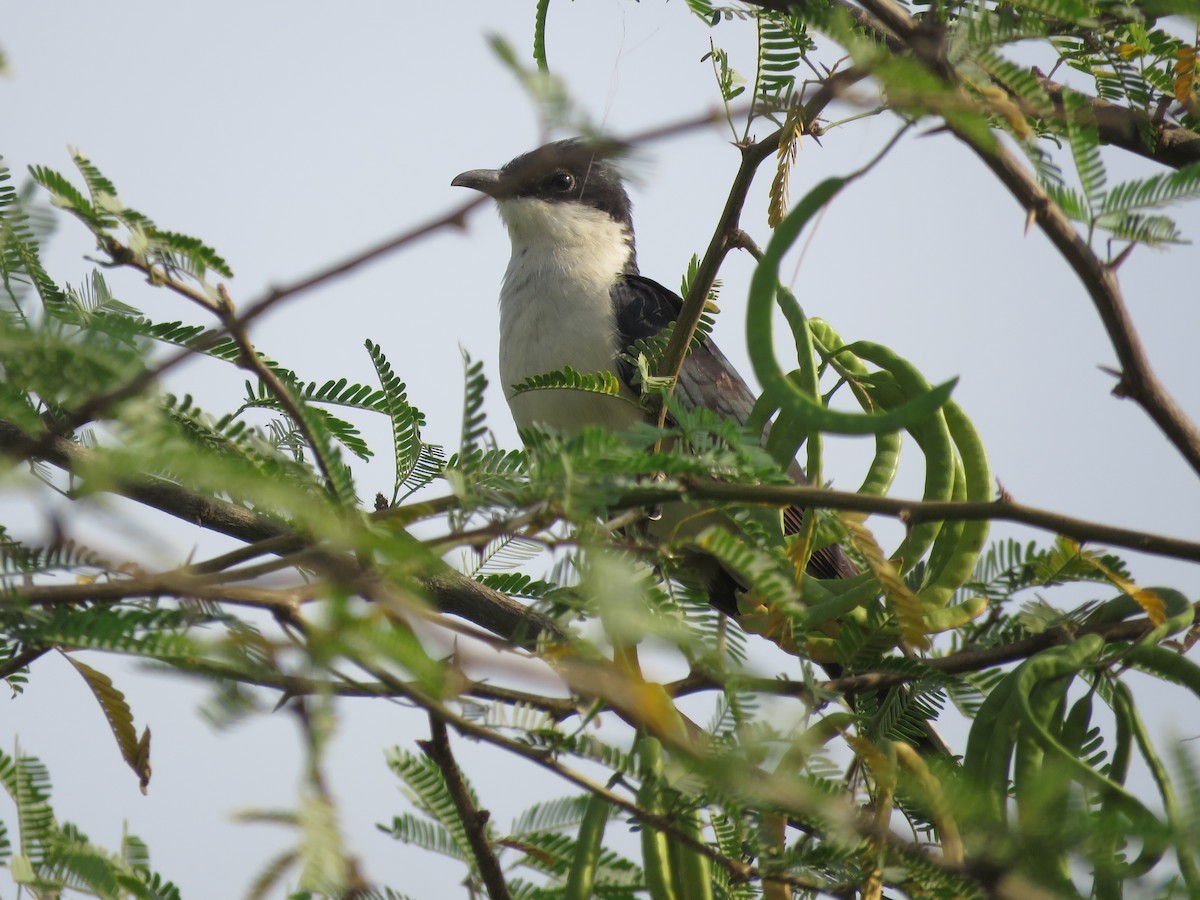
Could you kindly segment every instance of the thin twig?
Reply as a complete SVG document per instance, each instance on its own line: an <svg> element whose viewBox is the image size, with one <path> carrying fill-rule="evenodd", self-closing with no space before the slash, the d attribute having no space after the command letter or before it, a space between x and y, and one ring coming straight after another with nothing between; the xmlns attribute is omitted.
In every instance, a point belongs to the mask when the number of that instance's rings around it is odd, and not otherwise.
<svg viewBox="0 0 1200 900"><path fill-rule="evenodd" d="M1168 123L1156 123L1151 115L1142 110L1125 107L1099 98L1080 93L1077 89L1071 88L1072 94L1083 99L1090 116L1090 121L1096 126L1101 142L1177 169L1200 161L1200 134L1185 127ZM1064 85L1051 80L1035 69L1034 74L1061 116L1065 114L1063 100ZM1148 131L1154 134L1155 140L1149 145L1144 136Z"/></svg>
<svg viewBox="0 0 1200 900"><path fill-rule="evenodd" d="M650 484L624 496L619 507L645 505L683 498L778 506L812 507L879 514L898 518L910 525L931 521L1007 521L1025 524L1066 536L1081 542L1095 542L1128 548L1149 554L1200 562L1200 542L1088 521L1002 499L991 501L924 501L875 496L800 485L742 485L706 480L684 479L678 485Z"/></svg>
<svg viewBox="0 0 1200 900"><path fill-rule="evenodd" d="M1115 396L1132 398L1146 412L1195 471L1200 475L1200 431L1157 378L1124 302L1120 285L1113 268L1099 259L1068 218L1028 171L998 142L983 147L973 135L952 127L956 135L971 148L1006 187L1022 207L1032 214L1041 229L1075 273L1092 299L1121 366L1121 377L1113 392Z"/></svg>
<svg viewBox="0 0 1200 900"><path fill-rule="evenodd" d="M313 585L274 591L241 586L213 586L191 582L185 578L133 578L91 583L70 583L11 586L6 592L31 605L38 606L72 605L87 602L109 603L141 597L173 597L185 599L199 599L293 614L302 603L316 599Z"/></svg>
<svg viewBox="0 0 1200 900"><path fill-rule="evenodd" d="M985 648L963 650L940 657L919 659L923 667L942 674L959 674L978 671L1027 658L1046 649L1068 643L1080 635L1098 634L1108 642L1134 642L1152 632L1157 626L1145 617L1120 622L1080 626L1072 630L1052 629L1017 641ZM883 690L927 677L919 672L863 672L811 683L795 680L759 678L737 678L736 689L801 698L811 702L820 694L841 694ZM673 698L709 690L723 690L729 685L714 672L694 671L684 678L663 686Z"/></svg>
<svg viewBox="0 0 1200 900"><path fill-rule="evenodd" d="M248 542L280 540L273 552L291 552L314 543L285 524L235 503L197 493L175 483L152 475L116 476L105 480L102 488L206 529ZM421 586L442 612L463 617L518 646L535 646L540 637L561 641L565 636L555 622L513 599L447 567L421 579ZM76 476L85 476L89 467L96 467L96 453L59 436L44 447L13 424L0 419L0 455L22 459L39 458ZM326 577L343 584L353 584L362 578L364 571L352 555L313 548L312 566Z"/></svg>
<svg viewBox="0 0 1200 900"><path fill-rule="evenodd" d="M759 166L777 151L782 134L780 128L758 142L740 146L742 157L713 235L698 265L660 364L661 373L674 379L678 378L711 290L724 259L731 250L744 244L740 221L743 208ZM801 118L807 128L816 121L825 108L843 90L867 76L862 69L848 69L830 75L812 97L805 101ZM660 425L665 419L665 407L660 412Z"/></svg>
<svg viewBox="0 0 1200 900"><path fill-rule="evenodd" d="M491 900L507 900L511 897L502 869L489 840L486 827L491 813L477 808L453 755L445 722L430 710L429 715L431 740L417 742L422 751L438 766L462 824L479 872Z"/></svg>
<svg viewBox="0 0 1200 900"><path fill-rule="evenodd" d="M48 652L50 648L41 647L27 649L0 664L0 680L6 679L22 669L27 667L39 658Z"/></svg>
<svg viewBox="0 0 1200 900"><path fill-rule="evenodd" d="M660 374L677 380L722 261L734 245L733 237L740 229L741 213L759 165L777 149L782 131L778 129L760 142L741 147L742 159L732 183L717 226L693 277L667 347L660 363ZM665 405L659 416L665 415Z"/></svg>

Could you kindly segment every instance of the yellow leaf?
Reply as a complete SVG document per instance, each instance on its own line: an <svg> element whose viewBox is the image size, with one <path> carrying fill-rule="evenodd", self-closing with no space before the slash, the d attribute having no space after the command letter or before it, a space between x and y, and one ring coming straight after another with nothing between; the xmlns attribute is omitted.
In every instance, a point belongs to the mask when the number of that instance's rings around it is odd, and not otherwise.
<svg viewBox="0 0 1200 900"><path fill-rule="evenodd" d="M776 171L769 190L768 226L775 229L787 213L789 176L795 162L799 141L804 129L804 125L801 113L803 108L796 108L790 112L781 131L778 146Z"/></svg>
<svg viewBox="0 0 1200 900"><path fill-rule="evenodd" d="M1130 59L1134 57L1144 55L1144 51L1135 44L1131 43L1123 43L1117 46L1117 52L1125 59Z"/></svg>
<svg viewBox="0 0 1200 900"><path fill-rule="evenodd" d="M1156 626L1162 625L1166 619L1166 606L1163 600L1152 590L1139 588L1136 584L1104 565L1101 561L1090 554L1084 553L1080 556L1099 571L1115 586L1128 595L1138 603L1146 613L1152 624Z"/></svg>
<svg viewBox="0 0 1200 900"><path fill-rule="evenodd" d="M847 515L841 517L848 530L851 544L863 557L869 569L883 589L885 597L899 625L902 639L911 647L927 649L931 646L919 599L909 588L891 560L887 558L882 549L864 524L862 515Z"/></svg>
<svg viewBox="0 0 1200 900"><path fill-rule="evenodd" d="M796 654L795 635L791 618L778 610L773 610L759 600L739 598L739 608L738 623L745 631L763 636L787 652Z"/></svg>
<svg viewBox="0 0 1200 900"><path fill-rule="evenodd" d="M1182 48L1176 51L1177 59L1175 66L1176 77L1173 85L1175 98L1181 103L1190 108L1196 99L1195 92L1195 83L1197 71L1197 53L1196 48Z"/></svg>
<svg viewBox="0 0 1200 900"><path fill-rule="evenodd" d="M1025 116L1007 93L998 87L992 86L986 86L979 89L993 111L1005 118L1014 134L1022 140L1027 139L1032 136L1032 130L1029 126Z"/></svg>
<svg viewBox="0 0 1200 900"><path fill-rule="evenodd" d="M109 724L123 759L138 777L141 790L146 793L151 775L149 756L150 750L150 728L145 728L139 738L134 726L132 713L123 693L115 687L111 679L103 673L79 661L69 654L63 653L66 659L84 679L96 698Z"/></svg>

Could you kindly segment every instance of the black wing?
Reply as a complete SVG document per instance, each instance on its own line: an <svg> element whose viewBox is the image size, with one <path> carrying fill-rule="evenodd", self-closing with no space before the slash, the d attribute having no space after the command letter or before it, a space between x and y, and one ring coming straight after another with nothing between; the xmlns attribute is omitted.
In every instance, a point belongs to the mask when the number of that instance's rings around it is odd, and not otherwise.
<svg viewBox="0 0 1200 900"><path fill-rule="evenodd" d="M675 392L689 408L706 407L743 425L749 418L755 399L749 387L711 338L689 354L683 365ZM625 275L614 286L612 292L620 346L625 349L638 340L656 335L676 320L682 307L682 299L663 285L639 275ZM856 575L858 571L839 546L832 545L815 552L807 568L810 573L820 578L841 578ZM793 506L784 511L785 533L798 533L802 523L800 511ZM636 372L628 361L619 359L618 374L626 384L633 385ZM798 485L806 482L801 466L793 460L788 473Z"/></svg>
<svg viewBox="0 0 1200 900"><path fill-rule="evenodd" d="M690 353L684 363L676 389L677 394L689 408L709 408L744 425L748 419L756 399L748 386L711 339ZM677 319L682 307L682 298L653 280L637 275L626 275L613 287L613 298L621 348L629 348L636 340L656 336ZM632 384L636 372L628 361L621 359L618 363L620 377L627 384Z"/></svg>

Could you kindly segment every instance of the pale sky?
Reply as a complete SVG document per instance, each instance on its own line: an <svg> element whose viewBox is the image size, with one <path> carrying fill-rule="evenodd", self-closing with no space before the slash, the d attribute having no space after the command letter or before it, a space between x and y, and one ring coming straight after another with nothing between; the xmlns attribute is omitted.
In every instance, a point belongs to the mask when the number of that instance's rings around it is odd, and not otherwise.
<svg viewBox="0 0 1200 900"><path fill-rule="evenodd" d="M316 3L99 4L62 0L9 5L0 42L12 69L0 84L5 123L0 152L19 179L31 163L72 173L67 145L80 147L116 184L124 201L168 228L200 236L225 256L237 274L229 289L240 304L466 201L449 180L464 169L497 166L541 141L532 104L487 47L486 35L498 32L526 55L532 43L533 4L465 0L456 4ZM1024 237L1024 213L972 155L945 134L907 137L873 175L844 192L822 218L793 283L806 312L829 319L847 339L879 340L909 358L934 382L960 376L955 396L983 433L996 476L1018 501L1105 522L1200 540L1198 479L1139 408L1109 396L1114 357L1088 297L1038 232ZM57 813L103 844L117 847L123 820L149 843L155 866L193 898L241 896L261 863L291 839L284 832L232 822L239 809L294 809L301 761L288 715L257 716L229 733L214 733L195 712L206 690L91 654L127 694L138 722L152 727L154 775L146 798L121 762L92 696L61 658L38 661L25 696L4 702L0 744L10 753L15 741L50 767ZM493 378L488 419L503 447L518 442L495 382L497 290L509 249L498 219L484 208L464 232L445 232L280 307L254 327L256 345L309 380L374 378L363 340L379 342L429 420L428 440L456 443L461 405L460 345L485 362ZM753 28L731 21L710 32L681 2L597 0L551 4L549 62L590 117L621 136L708 110L718 99L704 55L711 35L749 75ZM384 702L343 703L342 730L328 763L351 845L369 877L421 899L461 895L461 868L398 845L372 827L408 809L383 761L384 750L428 736L423 715ZM674 287L692 254L703 252L737 162L728 130L716 127L645 147L633 190L642 270ZM1200 326L1195 294L1196 249L1189 246L1162 253L1139 248L1120 270L1127 302L1158 373L1193 419L1200 417L1193 345ZM532 801L575 792L518 762L498 778L496 752L457 742L460 760L502 829ZM793 199L828 174L847 174L876 152L897 127L894 118L879 115L805 142L793 179ZM187 552L194 537L185 527L140 517L127 533L115 517L98 537L164 564ZM716 338L745 371L743 316L749 261L730 257ZM230 367L184 368L173 384L216 413L237 405L243 376ZM198 312L124 271L108 275L116 295L158 320L204 321ZM79 284L90 272L88 235L65 219L45 259L54 278ZM1125 553L1138 583L1200 591L1197 568ZM841 488L857 485L869 448L864 441L831 442L826 474ZM358 474L362 497L391 486L385 422L361 421L379 456ZM5 522L29 537L44 532L49 517L1 486ZM762 244L766 239L763 175L742 223ZM1154 728L1169 735L1180 695L1164 694ZM1112 178L1159 171L1147 162L1113 157ZM903 497L919 494L921 467L910 460L895 491ZM1200 214L1194 208L1176 213L1186 235L1200 237ZM827 114L838 119L859 110L841 103Z"/></svg>

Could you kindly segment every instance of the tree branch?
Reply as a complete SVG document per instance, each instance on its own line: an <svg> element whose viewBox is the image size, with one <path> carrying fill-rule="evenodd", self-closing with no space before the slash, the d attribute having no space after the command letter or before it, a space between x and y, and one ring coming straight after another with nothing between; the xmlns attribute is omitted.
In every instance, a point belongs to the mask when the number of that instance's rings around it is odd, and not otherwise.
<svg viewBox="0 0 1200 900"><path fill-rule="evenodd" d="M973 135L947 120L947 127L981 158L1032 217L1077 275L1093 301L1123 370L1113 394L1134 399L1149 415L1196 472L1200 475L1200 429L1189 419L1155 375L1126 308L1114 269L1099 260L1068 218L1024 167L1018 164L997 138L985 146ZM957 74L945 63L944 39L937 27L925 27L893 0L859 0L863 6L902 41L936 76L957 85ZM748 0L755 6L782 11L794 5L786 0ZM1176 137L1178 146L1200 146L1200 134L1190 138ZM1105 118L1114 117L1110 110L1101 110Z"/></svg>
<svg viewBox="0 0 1200 900"><path fill-rule="evenodd" d="M1082 625L1073 629L1053 628L1017 641L985 648L963 650L940 657L919 659L922 665L935 672L946 674L959 674L978 671L1007 663L1026 659L1044 650L1069 643L1081 635L1098 634L1108 642L1135 642L1154 631L1157 626L1145 617L1106 624ZM925 677L918 673L876 672L861 672L828 680L809 682L783 679L753 678L736 680L736 689L809 699L824 693L845 694L889 689ZM663 686L670 696L677 697L707 690L725 689L729 683L712 672L694 671L687 676ZM1195 604L1192 609L1200 611L1200 604Z"/></svg>
<svg viewBox="0 0 1200 900"><path fill-rule="evenodd" d="M1125 304L1114 268L1103 263L1079 234L1073 224L1025 168L998 142L989 148L979 145L972 136L951 126L960 140L967 144L1009 190L1021 206L1034 217L1039 226L1076 274L1091 298L1122 368L1120 379L1113 392L1115 396L1131 398L1142 407L1196 472L1200 475L1200 430L1186 415L1155 375Z"/></svg>
<svg viewBox="0 0 1200 900"><path fill-rule="evenodd" d="M729 251L741 245L740 216L759 166L778 149L783 130L778 129L762 140L740 147L742 157L716 228L693 278L660 365L661 373L677 380L719 269ZM868 73L858 68L830 74L811 98L805 102L801 116L806 129L810 129L828 104L842 91L866 77ZM665 415L665 407L659 414Z"/></svg>
<svg viewBox="0 0 1200 900"><path fill-rule="evenodd" d="M1091 122L1096 126L1101 142L1177 169L1200 161L1200 133L1171 123L1156 123L1151 115L1144 111L1121 106L1100 98L1084 95L1072 88L1074 94L1084 97L1091 114ZM1035 69L1034 73L1060 115L1064 114L1063 93L1065 86L1051 80ZM1155 135L1154 146L1147 146L1144 136L1147 132Z"/></svg>
<svg viewBox="0 0 1200 900"><path fill-rule="evenodd" d="M798 485L744 485L684 478L678 485L649 485L623 497L620 506L652 505L674 499L709 500L722 502L822 508L887 515L912 525L928 521L1012 521L1051 531L1082 542L1098 542L1127 548L1150 554L1200 562L1200 542L1096 523L1000 499L992 501L921 501L877 496Z"/></svg>
<svg viewBox="0 0 1200 900"><path fill-rule="evenodd" d="M22 669L27 667L50 650L44 647L26 649L0 664L0 680L6 679Z"/></svg>
<svg viewBox="0 0 1200 900"><path fill-rule="evenodd" d="M103 485L107 490L209 530L251 543L269 541L274 554L293 552L311 546L305 537L291 530L286 524L231 502L200 494L161 478L141 475L114 478ZM558 640L565 636L557 624L513 599L447 567L423 580L421 585L440 611L465 618L519 646L532 647L540 637ZM83 478L89 465L95 465L95 453L61 437L53 438L45 447L12 424L0 419L0 455L23 459L36 457ZM311 545L313 565L326 576L350 585L365 574L358 562L349 554L337 554Z"/></svg>
<svg viewBox="0 0 1200 900"><path fill-rule="evenodd" d="M453 755L445 722L430 710L429 717L432 740L417 742L425 754L438 766L463 826L480 874L491 900L508 900L511 896L501 867L488 838L486 824L490 818L490 812L477 808Z"/></svg>

